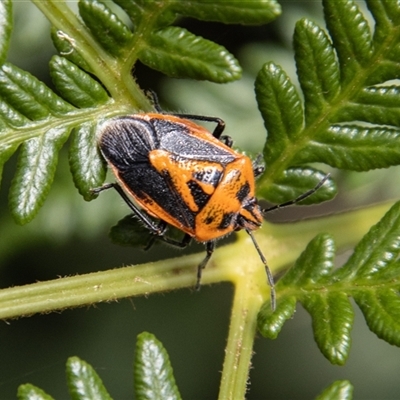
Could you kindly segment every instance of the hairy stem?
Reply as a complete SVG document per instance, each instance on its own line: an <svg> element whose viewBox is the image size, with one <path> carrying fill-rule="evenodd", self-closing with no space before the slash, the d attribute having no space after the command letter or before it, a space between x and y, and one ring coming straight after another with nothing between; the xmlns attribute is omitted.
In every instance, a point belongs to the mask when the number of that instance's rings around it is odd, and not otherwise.
<svg viewBox="0 0 400 400"><path fill-rule="evenodd" d="M0 290L0 318L5 319L46 312L103 302L115 301L117 299L194 286L196 279L196 267L205 255L197 254L156 262L64 278ZM294 261L307 244L317 233L324 231L332 233L336 238L339 250L353 245L365 234L370 226L379 220L391 204L385 203L360 210L291 224L274 225L266 223L264 228L257 235L257 239L267 258L271 269L275 273L281 271ZM207 284L224 281L231 281L236 285L235 306L242 310L249 308L255 314L257 307L247 304L250 300L245 296L258 297L257 305L269 298L269 292L263 265L258 258L257 252L252 246L250 238L244 232L239 235L240 241L218 248L203 274L202 283ZM245 330L249 328L247 324L252 324L254 315L247 320ZM343 233L343 226L349 227ZM236 313L232 318L233 324L236 317Z"/></svg>

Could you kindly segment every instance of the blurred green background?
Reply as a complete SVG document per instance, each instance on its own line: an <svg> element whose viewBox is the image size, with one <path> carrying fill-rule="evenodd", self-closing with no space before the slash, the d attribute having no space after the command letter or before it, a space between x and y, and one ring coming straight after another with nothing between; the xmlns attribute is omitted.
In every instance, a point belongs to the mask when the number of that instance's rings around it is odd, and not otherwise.
<svg viewBox="0 0 400 400"><path fill-rule="evenodd" d="M136 335L145 330L154 333L168 350L183 399L213 399L217 397L233 289L227 283L203 288L199 293L189 290L124 300L119 302L4 322L0 330L0 399L15 399L18 385L29 382L42 388L57 399L68 399L64 367L67 358L75 355L95 366L114 400L133 398L132 367ZM119 247L111 243L107 235L110 227L129 212L115 192L104 193L95 201L87 203L78 195L70 177L67 155L67 144L61 154L55 182L48 199L36 219L26 226L20 227L12 221L7 208L7 193L15 169L16 155L6 164L0 195L0 284L2 288L106 269L179 255L177 250L160 245L155 252ZM266 137L262 120L257 110L253 89L254 78L263 63L271 60L282 66L296 80L291 42L295 21L308 16L323 25L320 1L284 1L282 15L275 23L260 27L229 26L186 19L178 22L193 32L225 46L239 58L245 70L243 80L226 85L168 79L140 65L134 69L142 88L152 88L158 93L164 108L177 111L220 116L227 122L227 133L234 138L236 146L254 155L261 150ZM348 379L355 385L355 399L400 399L400 350L376 338L366 327L362 315L357 311L350 357L345 367L332 366L320 353L313 341L310 316L299 306L294 319L288 322L276 341L257 338L247 399L312 399L335 379ZM54 50L49 37L49 25L42 15L29 2L15 1L15 26L9 60L18 66L29 71L50 86L47 64ZM398 167L390 170L359 174L334 172L339 183L340 193L337 199L318 211L339 211L382 200L399 197ZM297 219L311 212L309 208L294 208L270 216L276 220ZM202 251L203 246L195 245L184 251Z"/></svg>

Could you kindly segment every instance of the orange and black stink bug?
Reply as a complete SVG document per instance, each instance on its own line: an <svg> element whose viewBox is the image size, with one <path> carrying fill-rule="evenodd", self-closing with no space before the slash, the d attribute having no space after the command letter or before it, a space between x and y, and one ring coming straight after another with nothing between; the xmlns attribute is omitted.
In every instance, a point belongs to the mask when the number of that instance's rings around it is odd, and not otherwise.
<svg viewBox="0 0 400 400"><path fill-rule="evenodd" d="M196 288L200 285L201 273L214 251L216 241L229 233L243 229L249 234L265 267L271 291L272 308L275 308L275 295L273 278L266 261L252 233L262 225L264 211L260 207L255 196L255 177L263 172L263 168L254 165L248 157L233 150L231 137L221 135L226 124L219 118L184 114L167 114L158 109L156 113L143 113L114 118L105 122L101 125L98 137L99 147L117 179L117 183L107 184L92 191L96 193L109 188L115 188L131 209L136 217L155 235L167 243L181 247L187 246L192 238L206 245L206 256L198 266ZM180 243L165 236L168 223L186 233L183 239ZM283 207L299 201L310 195L322 185L326 178L316 187L295 200L273 207L267 211ZM216 127L212 133L203 127L193 122L193 120L216 122ZM158 218L158 224L149 216Z"/></svg>

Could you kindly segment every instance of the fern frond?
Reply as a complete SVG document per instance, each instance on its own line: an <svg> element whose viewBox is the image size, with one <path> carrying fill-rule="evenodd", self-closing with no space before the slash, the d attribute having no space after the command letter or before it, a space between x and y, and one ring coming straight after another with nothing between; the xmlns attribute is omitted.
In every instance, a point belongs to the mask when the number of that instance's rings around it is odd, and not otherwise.
<svg viewBox="0 0 400 400"><path fill-rule="evenodd" d="M266 337L276 338L284 322L293 316L296 301L302 303L312 317L315 340L323 354L334 364L344 364L350 352L350 334L353 324L354 312L348 297L353 297L363 313L369 327L377 336L393 345L400 346L400 299L398 293L400 289L400 202L397 202L387 213L364 237L356 247L351 257L340 269L334 271L334 260L335 246L333 238L327 234L320 234L311 241L294 266L277 284L277 312L271 314L270 304L265 304L259 315L259 328Z"/></svg>
<svg viewBox="0 0 400 400"><path fill-rule="evenodd" d="M176 385L172 367L167 353L161 342L157 340L155 336L146 332L139 334L137 339L134 365L135 391L137 399L163 399L180 400L181 396ZM100 377L91 365L77 357L71 357L67 360L66 369L66 373L69 392L72 399L81 400L89 399L112 400ZM24 384L19 386L18 391L18 400L53 400L53 398L41 389L31 384Z"/></svg>
<svg viewBox="0 0 400 400"><path fill-rule="evenodd" d="M18 166L10 194L10 206L12 214L17 222L22 224L30 221L35 216L45 200L52 184L58 160L58 153L72 131L73 136L70 152L70 163L74 181L79 191L86 200L94 198L89 189L102 185L105 175L105 167L98 152L95 138L97 123L103 119L117 115L133 113L138 110L150 110L153 106L130 74L138 60L171 76L210 80L216 82L227 82L237 79L242 75L238 60L223 47L177 26L170 26L180 15L226 23L259 24L268 22L276 17L281 10L275 0L264 1L234 2L218 1L211 3L199 0L190 2L149 1L114 1L126 14L126 19L132 22L133 29L124 22L103 2L96 0L80 0L79 5L79 16L75 15L65 2L47 2L32 0L53 24L51 32L53 42L59 54L50 60L50 72L57 94L30 74L5 61L9 44L12 25L11 1L1 2L0 10L0 173L4 164L20 145Z"/></svg>
<svg viewBox="0 0 400 400"><path fill-rule="evenodd" d="M354 0L323 0L327 32L311 20L303 19L297 23L294 35L294 46L298 77L304 97L303 103L294 86L281 68L273 63L266 64L257 76L256 87L257 100L268 132L268 139L264 152L267 168L260 181L259 194L270 201L285 201L300 194L293 182L281 189L273 183L283 179L293 169L309 163L323 163L336 168L359 171L365 171L377 168L386 168L400 163L400 85L386 82L400 78L399 64L395 61L398 51L399 33L396 25L400 15L400 7L397 3L384 0L372 1L367 3L376 22L374 34ZM333 187L329 184L321 189L335 194ZM318 180L318 173L315 169L314 185Z"/></svg>

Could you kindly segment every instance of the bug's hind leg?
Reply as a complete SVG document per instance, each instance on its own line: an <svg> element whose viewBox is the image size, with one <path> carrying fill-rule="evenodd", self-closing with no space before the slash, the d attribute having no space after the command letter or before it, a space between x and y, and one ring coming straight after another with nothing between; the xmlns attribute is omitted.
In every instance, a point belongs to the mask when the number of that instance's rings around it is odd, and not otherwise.
<svg viewBox="0 0 400 400"><path fill-rule="evenodd" d="M185 235L181 241L176 240L172 239L167 236L162 236L154 235L154 239L151 244L156 240L159 240L170 245L183 249L187 247L190 243L192 239L190 235L186 234ZM148 246L145 248L147 249L150 247Z"/></svg>
<svg viewBox="0 0 400 400"><path fill-rule="evenodd" d="M91 189L91 193L98 194L103 191L112 188L114 188L129 207L133 212L136 217L154 234L158 236L162 236L165 231L165 227L160 226L151 219L148 214L144 212L133 203L118 183L109 183L97 188Z"/></svg>

